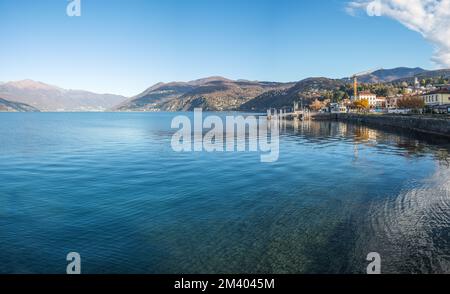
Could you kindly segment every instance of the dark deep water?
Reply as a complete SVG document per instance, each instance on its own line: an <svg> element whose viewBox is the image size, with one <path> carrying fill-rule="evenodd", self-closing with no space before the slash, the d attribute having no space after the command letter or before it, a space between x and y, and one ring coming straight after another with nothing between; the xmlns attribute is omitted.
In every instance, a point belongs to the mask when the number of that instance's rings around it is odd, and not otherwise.
<svg viewBox="0 0 450 294"><path fill-rule="evenodd" d="M408 133L397 133L335 122L308 122L287 126L281 136L279 161L272 163L260 163L259 153L177 153L172 151L170 121L174 114L160 113L1 113L0 121L0 273L66 273L66 253L75 251L82 255L82 273L365 273L367 253L375 251L381 253L383 273L450 273L450 141Z"/></svg>

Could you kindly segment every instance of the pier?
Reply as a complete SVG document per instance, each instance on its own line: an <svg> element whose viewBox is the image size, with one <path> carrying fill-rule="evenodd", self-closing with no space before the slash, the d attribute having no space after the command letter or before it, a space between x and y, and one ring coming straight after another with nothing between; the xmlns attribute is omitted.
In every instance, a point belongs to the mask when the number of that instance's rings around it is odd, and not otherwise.
<svg viewBox="0 0 450 294"><path fill-rule="evenodd" d="M308 109L301 107L299 110L298 104L296 101L292 109L285 109L287 108L277 110L277 109L272 108L267 110L267 120L271 120L275 118L285 120L309 120L311 117L311 113Z"/></svg>

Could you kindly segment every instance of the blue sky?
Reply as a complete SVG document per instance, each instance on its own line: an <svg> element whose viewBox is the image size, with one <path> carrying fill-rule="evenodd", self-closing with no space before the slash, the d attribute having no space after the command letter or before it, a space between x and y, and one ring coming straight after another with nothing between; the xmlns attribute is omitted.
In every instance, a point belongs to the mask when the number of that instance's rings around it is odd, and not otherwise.
<svg viewBox="0 0 450 294"><path fill-rule="evenodd" d="M28 78L72 89L82 89L103 93L115 93L129 96L137 94L156 82L185 81L215 75L236 79L283 81L297 81L310 76L344 77L364 70L381 67L386 68L401 66L433 68L430 58L434 49L417 33L409 30L394 20L382 17L350 16L345 10L348 1L338 0L128 0L81 0L82 16L69 18L66 13L67 0L0 0L0 81L20 80Z"/></svg>

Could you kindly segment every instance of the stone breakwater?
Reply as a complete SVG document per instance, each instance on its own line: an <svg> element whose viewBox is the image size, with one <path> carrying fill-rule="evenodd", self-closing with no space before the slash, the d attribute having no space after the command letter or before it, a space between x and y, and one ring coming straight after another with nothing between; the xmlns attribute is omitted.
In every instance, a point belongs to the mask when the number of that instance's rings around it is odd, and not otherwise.
<svg viewBox="0 0 450 294"><path fill-rule="evenodd" d="M406 129L433 134L450 138L450 118L438 118L423 116L419 116L385 115L364 114L344 113L338 114L317 114L312 117L315 120L335 120L353 123L360 123L369 125L395 127Z"/></svg>

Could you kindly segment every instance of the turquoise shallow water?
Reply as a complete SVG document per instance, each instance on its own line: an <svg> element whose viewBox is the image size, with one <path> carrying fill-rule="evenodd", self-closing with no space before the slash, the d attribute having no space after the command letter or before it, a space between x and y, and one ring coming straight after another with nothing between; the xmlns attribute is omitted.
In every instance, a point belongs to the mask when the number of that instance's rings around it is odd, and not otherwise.
<svg viewBox="0 0 450 294"><path fill-rule="evenodd" d="M450 141L409 133L402 133L334 122L309 122L296 125L288 124L281 134L279 161L272 163L260 163L260 153L176 153L170 148L172 114L162 113L2 113L0 121L0 273L66 273L66 253L73 251L81 253L83 273L364 273L367 265L365 258L372 251L381 253L383 273L409 273L450 272Z"/></svg>

